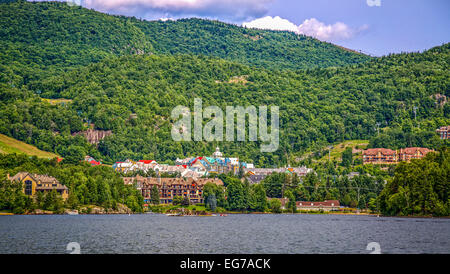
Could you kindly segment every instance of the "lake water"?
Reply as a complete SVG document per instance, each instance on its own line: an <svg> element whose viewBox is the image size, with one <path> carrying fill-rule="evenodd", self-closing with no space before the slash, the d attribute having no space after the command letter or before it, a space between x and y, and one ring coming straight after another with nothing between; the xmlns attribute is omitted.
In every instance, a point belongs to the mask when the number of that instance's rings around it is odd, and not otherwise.
<svg viewBox="0 0 450 274"><path fill-rule="evenodd" d="M345 215L311 215L301 214L291 215L235 214L224 217L170 217L158 214L142 214L140 215L82 215L0 216L0 253L69 253L66 249L68 242L78 242L82 253L158 253L167 254L190 253L335 253L370 253L366 248L369 242L378 242L382 253L450 253L450 219L412 218L393 218Z"/></svg>

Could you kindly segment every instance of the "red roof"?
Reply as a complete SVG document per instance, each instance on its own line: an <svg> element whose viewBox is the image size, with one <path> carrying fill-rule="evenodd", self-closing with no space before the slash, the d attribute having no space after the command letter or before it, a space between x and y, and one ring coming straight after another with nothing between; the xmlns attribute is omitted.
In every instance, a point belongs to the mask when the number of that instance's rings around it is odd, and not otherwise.
<svg viewBox="0 0 450 274"><path fill-rule="evenodd" d="M373 149L368 149L364 151L363 150L363 155L377 155L379 152L384 155L395 155L396 151L390 149L382 148L371 148Z"/></svg>
<svg viewBox="0 0 450 274"><path fill-rule="evenodd" d="M415 155L417 151L420 151L421 154L424 155L432 151L433 150L427 149L429 148L415 147L410 147L408 148L400 149L400 153L402 154L406 154Z"/></svg>
<svg viewBox="0 0 450 274"><path fill-rule="evenodd" d="M156 160L139 160L139 162L143 162L145 164L149 164L155 161Z"/></svg>
<svg viewBox="0 0 450 274"><path fill-rule="evenodd" d="M92 159L89 163L92 165L101 165L101 163L97 161L93 160Z"/></svg>
<svg viewBox="0 0 450 274"><path fill-rule="evenodd" d="M196 160L201 160L204 158L202 157L198 157L190 164L192 165L196 163L198 161Z"/></svg>

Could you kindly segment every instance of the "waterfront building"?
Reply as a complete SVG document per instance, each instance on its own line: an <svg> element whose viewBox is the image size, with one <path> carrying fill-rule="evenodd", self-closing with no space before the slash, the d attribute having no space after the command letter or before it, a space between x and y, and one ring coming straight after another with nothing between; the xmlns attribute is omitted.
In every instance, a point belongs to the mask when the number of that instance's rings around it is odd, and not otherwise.
<svg viewBox="0 0 450 274"><path fill-rule="evenodd" d="M171 204L175 196L180 196L184 198L188 198L191 204L204 203L203 192L203 188L205 184L210 183L223 186L223 181L219 179L215 178L164 178L144 177L139 175L134 177L123 177L124 184L129 185L134 185L142 194L146 203L149 203L151 198L151 192L154 186L157 187L161 204Z"/></svg>
<svg viewBox="0 0 450 274"><path fill-rule="evenodd" d="M20 172L15 175L11 177L7 173L7 179L13 182L18 182L22 183L23 187L23 194L30 196L34 196L38 192L46 193L55 190L65 201L68 197L68 188L60 183L56 178L46 175L37 174L33 174L26 172Z"/></svg>
<svg viewBox="0 0 450 274"><path fill-rule="evenodd" d="M340 206L340 204L338 200L326 200L322 202L298 201L296 203L297 210L316 211L323 210L321 211L326 211L339 210Z"/></svg>

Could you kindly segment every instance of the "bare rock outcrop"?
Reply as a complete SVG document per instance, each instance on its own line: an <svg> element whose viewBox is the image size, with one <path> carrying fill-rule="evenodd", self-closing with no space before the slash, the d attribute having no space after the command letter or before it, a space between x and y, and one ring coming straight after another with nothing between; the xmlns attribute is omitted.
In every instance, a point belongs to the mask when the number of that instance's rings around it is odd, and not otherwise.
<svg viewBox="0 0 450 274"><path fill-rule="evenodd" d="M110 130L104 131L106 130L100 130L88 129L88 130L80 132L73 133L72 135L74 136L78 135L82 135L86 138L89 143L94 144L98 144L100 141L101 140L108 136L112 135L112 131Z"/></svg>

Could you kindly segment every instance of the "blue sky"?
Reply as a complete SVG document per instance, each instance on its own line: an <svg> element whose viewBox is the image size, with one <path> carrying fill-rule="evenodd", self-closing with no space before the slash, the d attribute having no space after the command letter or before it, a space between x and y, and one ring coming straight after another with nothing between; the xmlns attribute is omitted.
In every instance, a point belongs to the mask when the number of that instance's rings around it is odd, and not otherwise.
<svg viewBox="0 0 450 274"><path fill-rule="evenodd" d="M64 0L80 2L83 6L105 12L139 17L150 20L157 20L163 18L169 18L173 19L195 17L214 19L250 27L277 29L284 29L308 35L346 47L377 56L400 52L421 51L450 41L450 0L300 0Z"/></svg>
<svg viewBox="0 0 450 274"><path fill-rule="evenodd" d="M326 24L332 24L336 21L340 21L354 28L367 24L367 29L355 35L351 39L333 41L338 44L349 48L361 50L376 55L381 55L400 52L421 51L450 41L450 0L381 0L381 6L369 6L365 0L344 0L340 1L320 0L308 1L280 0L274 2L270 5L268 15L285 18L296 24L301 24L304 19L311 18L316 18Z"/></svg>

